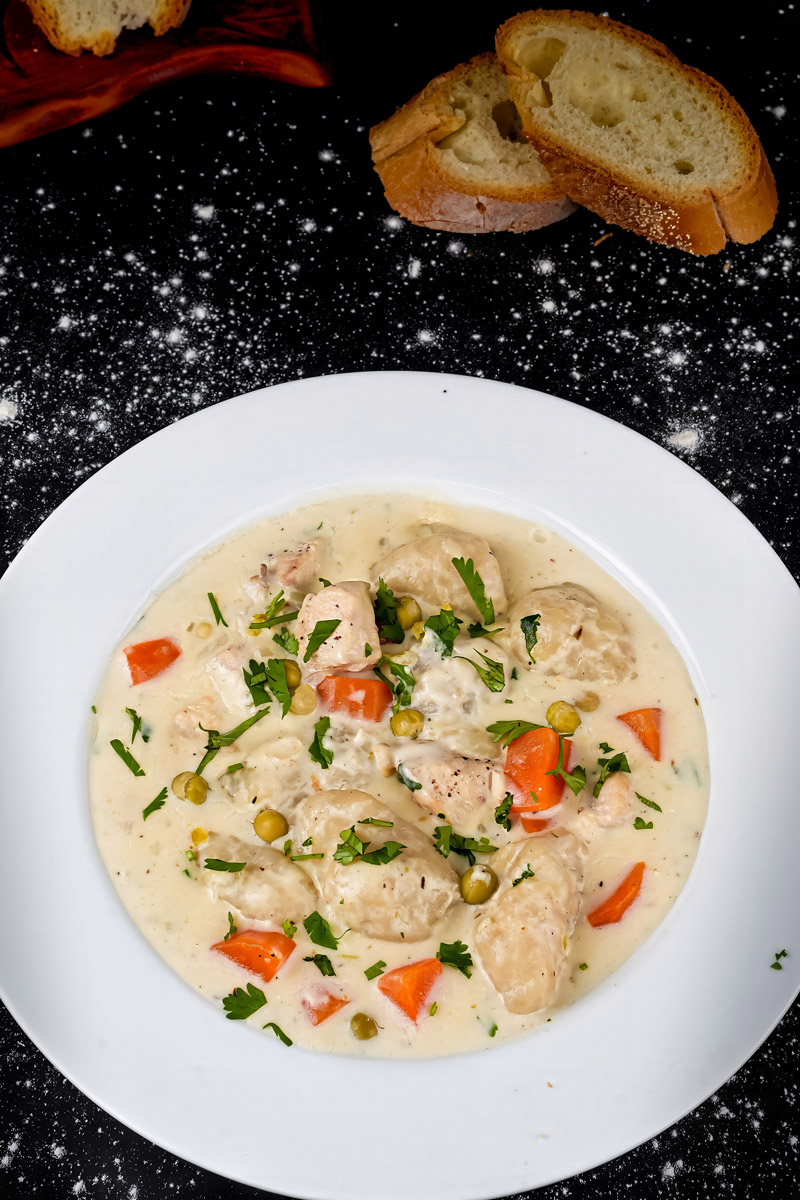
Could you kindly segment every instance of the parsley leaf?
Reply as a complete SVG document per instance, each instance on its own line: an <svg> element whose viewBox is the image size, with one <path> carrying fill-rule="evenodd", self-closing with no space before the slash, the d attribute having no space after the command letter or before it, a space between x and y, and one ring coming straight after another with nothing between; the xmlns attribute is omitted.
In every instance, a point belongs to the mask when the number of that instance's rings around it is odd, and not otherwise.
<svg viewBox="0 0 800 1200"><path fill-rule="evenodd" d="M149 742L149 735L144 732L142 726L143 725L142 718L132 708L126 707L125 711L131 719L132 725L131 746L135 741L137 733L141 732L142 741Z"/></svg>
<svg viewBox="0 0 800 1200"><path fill-rule="evenodd" d="M323 585L323 589L331 586L331 581L323 577L318 577L318 581Z"/></svg>
<svg viewBox="0 0 800 1200"><path fill-rule="evenodd" d="M375 674L389 685L395 696L395 700L393 704L393 713L398 712L401 707L410 705L415 683L414 675L402 665L384 656L380 662L386 665L397 681L393 683L384 676L378 667L372 668Z"/></svg>
<svg viewBox="0 0 800 1200"><path fill-rule="evenodd" d="M307 956L303 958L303 962L311 962L315 964L323 976L335 976L335 971L329 957L326 955L317 953L312 956Z"/></svg>
<svg viewBox="0 0 800 1200"><path fill-rule="evenodd" d="M281 589L270 603L265 613L255 615L249 626L251 630L267 628L296 619L299 614L297 610L281 613L285 605L284 593Z"/></svg>
<svg viewBox="0 0 800 1200"><path fill-rule="evenodd" d="M245 683L250 693L253 703L257 708L270 702L271 696L265 685L267 676L265 663L251 659L249 663L249 670L243 666L242 670Z"/></svg>
<svg viewBox="0 0 800 1200"><path fill-rule="evenodd" d="M112 739L110 745L135 777L140 777L145 775L145 771L125 747L119 739Z"/></svg>
<svg viewBox="0 0 800 1200"><path fill-rule="evenodd" d="M303 922L304 927L312 942L323 947L336 950L341 939L333 936L329 923L315 910Z"/></svg>
<svg viewBox="0 0 800 1200"><path fill-rule="evenodd" d="M770 965L771 969L776 970L782 970L783 968L780 959L788 957L787 951L783 949L775 953L774 960Z"/></svg>
<svg viewBox="0 0 800 1200"><path fill-rule="evenodd" d="M297 656L299 649L298 639L286 626L273 635L273 641L285 650L289 654L293 656Z"/></svg>
<svg viewBox="0 0 800 1200"><path fill-rule="evenodd" d="M237 927L234 921L232 913L228 911L228 918L229 928L223 939L224 943L237 932Z"/></svg>
<svg viewBox="0 0 800 1200"><path fill-rule="evenodd" d="M602 757L598 759L598 765L601 769L599 777L595 784L592 797L597 798L604 783L609 775L617 772L630 773L630 769L625 752L615 753L612 747L603 741L599 746L601 752L611 757Z"/></svg>
<svg viewBox="0 0 800 1200"><path fill-rule="evenodd" d="M486 597L484 583L479 573L475 569L473 559L453 558L452 563L462 580L485 624L490 625L495 621L494 610L492 599Z"/></svg>
<svg viewBox="0 0 800 1200"><path fill-rule="evenodd" d="M400 855L405 848L404 844L394 841L388 841L382 846L370 851L368 842L362 840L355 832L355 825L340 832L341 841L337 846L333 856L335 861L345 865L350 865L355 861L362 861L371 865L385 865Z"/></svg>
<svg viewBox="0 0 800 1200"><path fill-rule="evenodd" d="M397 764L397 772L400 782L406 786L409 790L413 791L421 789L422 784L413 779L408 773L407 769L403 763Z"/></svg>
<svg viewBox="0 0 800 1200"><path fill-rule="evenodd" d="M159 793L142 811L142 817L144 821L154 812L160 809L165 805L168 792L165 786Z"/></svg>
<svg viewBox="0 0 800 1200"><path fill-rule="evenodd" d="M275 1034L285 1046L289 1047L293 1045L293 1041L282 1030L275 1022L268 1022L261 1028L265 1030L268 1028L272 1029Z"/></svg>
<svg viewBox="0 0 800 1200"><path fill-rule="evenodd" d="M365 642L364 651L364 657L369 658L372 653L372 647L369 642Z"/></svg>
<svg viewBox="0 0 800 1200"><path fill-rule="evenodd" d="M324 769L328 769L334 758L334 753L324 745L323 739L330 727L330 718L326 716L315 723L315 737L308 749L311 758Z"/></svg>
<svg viewBox="0 0 800 1200"><path fill-rule="evenodd" d="M645 822L641 816L637 816L634 821L634 829L639 830L644 830L653 829L653 821Z"/></svg>
<svg viewBox="0 0 800 1200"><path fill-rule="evenodd" d="M404 640L405 634L397 619L397 601L393 592L386 584L384 580L380 577L374 604L375 618L381 641L392 643L399 643Z"/></svg>
<svg viewBox="0 0 800 1200"><path fill-rule="evenodd" d="M468 633L471 638L486 637L491 637L503 631L504 627L497 627L493 629L487 629L478 623L468 625Z"/></svg>
<svg viewBox="0 0 800 1200"><path fill-rule="evenodd" d="M582 962L579 966L579 970L584 971L588 969L588 965L586 962Z"/></svg>
<svg viewBox="0 0 800 1200"><path fill-rule="evenodd" d="M663 812L662 808L655 802L645 797L637 792L634 793L642 803L660 813Z"/></svg>
<svg viewBox="0 0 800 1200"><path fill-rule="evenodd" d="M565 750L565 739L563 735L559 735L559 752L556 767L546 772L547 775L551 775L563 781L576 796L585 787L586 781L585 769L581 766L576 766L570 774L563 766Z"/></svg>
<svg viewBox="0 0 800 1200"><path fill-rule="evenodd" d="M385 961L379 959L376 963L364 970L364 974L367 980L371 980L383 974L384 969L387 965Z"/></svg>
<svg viewBox="0 0 800 1200"><path fill-rule="evenodd" d="M451 944L441 943L435 957L444 965L450 965L460 972L467 978L471 977L470 968L475 965L466 945L459 940Z"/></svg>
<svg viewBox="0 0 800 1200"><path fill-rule="evenodd" d="M537 643L538 637L538 629L541 618L540 614L534 614L520 619L520 627L523 634L527 651L531 662L535 664L536 660L533 656L532 651Z"/></svg>
<svg viewBox="0 0 800 1200"><path fill-rule="evenodd" d="M321 852L317 853L311 853L295 855L290 855L290 861L295 862L302 861L323 859L325 857L324 853Z"/></svg>
<svg viewBox="0 0 800 1200"><path fill-rule="evenodd" d="M229 765L226 769L226 774L232 774L244 769L244 763L238 762Z"/></svg>
<svg viewBox="0 0 800 1200"><path fill-rule="evenodd" d="M215 620L217 626L221 625L225 627L229 627L221 611L215 596L211 591L207 595Z"/></svg>
<svg viewBox="0 0 800 1200"><path fill-rule="evenodd" d="M512 887L516 887L522 882L527 879L534 878L535 872L530 868L530 864L526 864L526 868L512 883Z"/></svg>
<svg viewBox="0 0 800 1200"><path fill-rule="evenodd" d="M293 939L296 932L297 932L297 928L290 919L286 919L282 924L282 928L284 933L288 938Z"/></svg>
<svg viewBox="0 0 800 1200"><path fill-rule="evenodd" d="M489 842L488 838L484 836L479 839L463 836L453 831L452 826L448 825L435 827L433 835L434 849L446 859L452 851L466 856L470 866L475 865L475 853L491 853L498 849Z"/></svg>
<svg viewBox="0 0 800 1200"><path fill-rule="evenodd" d="M497 721L487 727L487 731L493 734L493 740L496 742L500 741L505 747L527 732L547 727L522 720L510 720L508 721Z"/></svg>
<svg viewBox="0 0 800 1200"><path fill-rule="evenodd" d="M364 825L370 825L378 827L392 828L395 822L381 820L373 817L369 817L358 820L357 824Z"/></svg>
<svg viewBox="0 0 800 1200"><path fill-rule="evenodd" d="M490 659L480 651L475 651L487 666L482 667L473 660L462 656L456 656L473 666L481 679L491 692L501 692L505 686L504 669L502 663Z"/></svg>
<svg viewBox="0 0 800 1200"><path fill-rule="evenodd" d="M244 862L230 862L225 860L213 858L206 858L204 864L206 869L223 872L237 873L243 870L246 865Z"/></svg>
<svg viewBox="0 0 800 1200"><path fill-rule="evenodd" d="M434 1001L431 1005L429 1009L429 1015L434 1016L438 1010L438 1002Z"/></svg>
<svg viewBox="0 0 800 1200"><path fill-rule="evenodd" d="M512 823L510 817L510 809L513 802L513 797L511 793L507 792L501 804L496 807L494 811L495 817L495 822L500 825L508 831L512 829Z"/></svg>
<svg viewBox="0 0 800 1200"><path fill-rule="evenodd" d="M316 622L313 630L309 638L305 653L303 657L304 663L307 663L314 652L331 636L341 623L341 619L330 619Z"/></svg>
<svg viewBox="0 0 800 1200"><path fill-rule="evenodd" d="M425 628L430 629L435 636L440 654L443 658L452 656L455 641L459 633L459 628L463 622L458 618L450 607L441 609L439 614L430 616L425 623Z"/></svg>
<svg viewBox="0 0 800 1200"><path fill-rule="evenodd" d="M286 672L286 659L268 659L266 670L268 684L277 702L281 705L282 717L287 716L291 703L291 697Z"/></svg>
<svg viewBox="0 0 800 1200"><path fill-rule="evenodd" d="M203 770L216 755L220 748L228 746L235 742L239 736L261 719L271 710L266 706L226 733L221 733L217 730L207 729L199 723L199 728L209 735L205 749L206 753L194 772L200 776Z"/></svg>
<svg viewBox="0 0 800 1200"><path fill-rule="evenodd" d="M399 856L406 847L402 844L393 840L388 840L384 845L361 855L361 861L373 865L385 865L392 861Z"/></svg>
<svg viewBox="0 0 800 1200"><path fill-rule="evenodd" d="M244 1020L252 1015L267 1003L266 998L262 990L251 983L247 983L246 988L234 988L232 993L223 998L222 1003L224 1009L229 1020Z"/></svg>

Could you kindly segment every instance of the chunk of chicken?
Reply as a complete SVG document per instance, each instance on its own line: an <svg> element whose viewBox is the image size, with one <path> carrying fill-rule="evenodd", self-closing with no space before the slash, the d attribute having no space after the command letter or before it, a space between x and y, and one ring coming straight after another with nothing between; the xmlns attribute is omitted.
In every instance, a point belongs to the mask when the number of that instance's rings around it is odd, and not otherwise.
<svg viewBox="0 0 800 1200"><path fill-rule="evenodd" d="M376 664L381 657L380 644L368 584L361 581L348 581L324 587L319 593L306 595L301 606L296 626L300 660L304 659L309 640L319 621L337 620L341 623L311 655L305 667L312 684L330 670L362 671Z"/></svg>
<svg viewBox="0 0 800 1200"><path fill-rule="evenodd" d="M415 942L430 936L459 895L457 875L422 832L396 816L392 810L366 792L353 790L319 792L308 797L299 806L293 832L298 843L313 838L313 852L323 852L326 858L309 863L320 891L335 914L349 927L367 935L393 941ZM342 833L354 824L359 838L374 850L391 840L404 845L403 852L389 863L376 865L360 861L345 864L335 861L334 854ZM359 824L368 817L393 823L387 827Z"/></svg>
<svg viewBox="0 0 800 1200"><path fill-rule="evenodd" d="M247 918L279 925L289 917L298 925L316 905L316 894L312 883L302 869L292 862L280 851L266 844L255 846L232 836L212 834L197 856L203 872L203 881L214 897L230 905ZM219 871L205 868L208 858L231 862L245 862L245 868L238 872Z"/></svg>
<svg viewBox="0 0 800 1200"><path fill-rule="evenodd" d="M593 815L598 826L607 828L621 825L631 816L633 788L627 773L615 772L607 777L597 797L588 811Z"/></svg>
<svg viewBox="0 0 800 1200"><path fill-rule="evenodd" d="M403 770L410 778L422 786L412 791L414 800L433 815L443 814L450 823L459 825L469 818L473 818L494 801L496 767L490 759L471 757L445 751L427 754L428 747L420 745L408 750L403 759Z"/></svg>
<svg viewBox="0 0 800 1200"><path fill-rule="evenodd" d="M173 719L174 726L180 735L187 738L196 735L202 738L207 736L200 728L201 724L207 729L216 727L219 718L217 706L211 696L202 696L194 703L190 704L176 712Z"/></svg>
<svg viewBox="0 0 800 1200"><path fill-rule="evenodd" d="M533 667L520 623L526 616L540 615L536 645L531 649L538 669L548 675L557 675L576 680L606 680L619 682L630 675L635 656L625 626L590 592L577 584L565 583L534 590L513 604L508 613L509 639L520 662L528 669Z"/></svg>
<svg viewBox="0 0 800 1200"><path fill-rule="evenodd" d="M501 880L497 891L483 908L485 914L477 925L474 941L482 965L510 1013L526 1014L543 1009L553 1004L567 955L564 942L570 936L578 915L583 876L584 844L572 834L562 829L549 834L513 842L492 855L492 867ZM534 873L513 886L527 869Z"/></svg>
<svg viewBox="0 0 800 1200"><path fill-rule="evenodd" d="M218 696L227 709L234 711L245 709L252 711L253 701L244 679L242 668L247 666L250 656L249 652L242 646L226 646L224 650L220 650L206 665L206 673L213 684Z"/></svg>
<svg viewBox="0 0 800 1200"><path fill-rule="evenodd" d="M320 570L320 558L324 543L324 539L313 539L300 545L294 550L276 554L269 554L261 566L261 578L268 586L273 580L277 580L283 588L306 592L317 582Z"/></svg>
<svg viewBox="0 0 800 1200"><path fill-rule="evenodd" d="M460 576L453 565L453 558L472 559L475 569L483 580L486 597L492 600L496 617L505 610L507 602L500 567L487 541L480 537L437 523L426 528L418 538L389 552L374 564L372 571L375 582L381 577L396 594L409 594L437 608L447 601L457 613L478 620L481 616Z"/></svg>

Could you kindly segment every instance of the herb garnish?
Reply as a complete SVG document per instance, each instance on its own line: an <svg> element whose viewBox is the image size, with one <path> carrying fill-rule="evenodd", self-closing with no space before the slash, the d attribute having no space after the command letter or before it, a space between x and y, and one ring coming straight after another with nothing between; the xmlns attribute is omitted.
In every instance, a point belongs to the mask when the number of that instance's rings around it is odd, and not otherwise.
<svg viewBox="0 0 800 1200"><path fill-rule="evenodd" d="M372 653L372 647L369 642L365 642L364 651L364 657L369 658Z"/></svg>
<svg viewBox="0 0 800 1200"><path fill-rule="evenodd" d="M213 613L215 618L215 622L217 626L221 625L228 628L228 624L221 611L215 596L211 591L207 595Z"/></svg>
<svg viewBox="0 0 800 1200"><path fill-rule="evenodd" d="M512 887L516 887L522 882L535 876L535 872L530 868L530 864L528 863L525 870L512 882Z"/></svg>
<svg viewBox="0 0 800 1200"><path fill-rule="evenodd" d="M471 977L470 968L475 965L466 945L459 940L451 944L441 943L436 956L442 964L451 966L462 973L467 978Z"/></svg>
<svg viewBox="0 0 800 1200"><path fill-rule="evenodd" d="M471 837L465 837L453 831L451 824L435 827L433 834L434 848L442 857L447 858L452 851L464 855L471 866L475 864L475 853L490 853L496 851L498 847L491 845L487 837L483 836L479 840Z"/></svg>
<svg viewBox="0 0 800 1200"><path fill-rule="evenodd" d="M413 791L421 789L422 784L412 778L408 773L407 769L403 763L397 764L397 772L400 782L406 786L409 790Z"/></svg>
<svg viewBox="0 0 800 1200"><path fill-rule="evenodd" d="M295 620L299 614L297 610L281 613L285 605L284 593L281 589L270 603L265 613L255 615L249 626L251 630L270 628L278 624Z"/></svg>
<svg viewBox="0 0 800 1200"><path fill-rule="evenodd" d="M331 581L327 579L322 577L318 577L318 581L323 585L323 589L331 586Z"/></svg>
<svg viewBox="0 0 800 1200"><path fill-rule="evenodd" d="M783 968L780 959L788 957L787 951L783 949L775 953L774 960L770 965L771 969L776 970L782 970Z"/></svg>
<svg viewBox="0 0 800 1200"><path fill-rule="evenodd" d="M391 689L395 696L392 712L397 713L401 707L410 705L415 683L414 675L405 667L384 655L377 666L373 667L373 672ZM379 668L384 663L398 682L392 683Z"/></svg>
<svg viewBox="0 0 800 1200"><path fill-rule="evenodd" d="M135 777L140 777L145 775L145 771L125 747L119 739L112 739L110 745L132 773Z"/></svg>
<svg viewBox="0 0 800 1200"><path fill-rule="evenodd" d="M246 988L234 988L232 993L223 998L222 1003L224 1009L229 1020L242 1020L247 1019L267 1003L266 998L262 990L251 983L247 983Z"/></svg>
<svg viewBox="0 0 800 1200"><path fill-rule="evenodd" d="M282 924L282 928L284 933L288 938L293 939L296 932L297 932L297 928L290 919L287 918Z"/></svg>
<svg viewBox="0 0 800 1200"><path fill-rule="evenodd" d="M142 725L143 725L142 719L133 708L126 707L125 711L131 719L132 725L131 746L135 741L136 736L140 731L142 742L149 742L149 735L143 731Z"/></svg>
<svg viewBox="0 0 800 1200"><path fill-rule="evenodd" d="M307 663L314 652L331 636L341 623L341 619L330 619L316 622L313 630L310 635L305 653L303 657L303 662Z"/></svg>
<svg viewBox="0 0 800 1200"><path fill-rule="evenodd" d="M292 839L287 839L284 844L283 849L283 853L286 858L290 855L292 847Z"/></svg>
<svg viewBox="0 0 800 1200"><path fill-rule="evenodd" d="M268 1028L272 1029L275 1034L285 1046L289 1047L293 1045L292 1039L288 1037L275 1022L268 1022L262 1027L264 1030Z"/></svg>
<svg viewBox="0 0 800 1200"><path fill-rule="evenodd" d="M397 858L406 847L397 841L388 841L382 846L370 851L369 847L370 843L362 840L355 832L355 825L340 832L341 841L337 846L333 856L335 861L345 865L350 865L355 861L361 861L373 865L385 865Z"/></svg>
<svg viewBox="0 0 800 1200"><path fill-rule="evenodd" d="M468 626L468 633L471 638L485 637L489 638L503 631L504 627L497 627L493 629L487 629L479 623L475 623Z"/></svg>
<svg viewBox="0 0 800 1200"><path fill-rule="evenodd" d="M645 797L637 792L634 792L636 796L642 803L660 813L663 812L662 808L655 802Z"/></svg>
<svg viewBox="0 0 800 1200"><path fill-rule="evenodd" d="M357 824L366 825L370 825L380 827L392 828L395 822L387 821L371 817L358 820Z"/></svg>
<svg viewBox="0 0 800 1200"><path fill-rule="evenodd" d="M586 785L586 776L585 769L581 766L576 766L570 774L563 766L565 750L565 737L559 734L559 753L556 767L546 772L547 775L552 775L567 785L576 796Z"/></svg>
<svg viewBox="0 0 800 1200"><path fill-rule="evenodd" d="M492 734L495 742L500 741L506 747L524 734L533 730L547 727L522 720L511 720L507 721L498 721L485 728Z"/></svg>
<svg viewBox="0 0 800 1200"><path fill-rule="evenodd" d="M229 765L226 770L226 774L232 774L244 769L244 763L238 762Z"/></svg>
<svg viewBox="0 0 800 1200"><path fill-rule="evenodd" d="M288 627L284 627L273 635L273 641L280 646L289 654L296 657L300 649L298 640Z"/></svg>
<svg viewBox="0 0 800 1200"><path fill-rule="evenodd" d="M531 662L535 664L536 660L533 656L532 651L538 640L538 629L541 618L540 614L534 614L520 619L520 627L523 634L527 651Z"/></svg>
<svg viewBox="0 0 800 1200"><path fill-rule="evenodd" d="M199 728L209 735L206 747L206 753L195 771L196 775L201 775L206 766L216 755L220 748L231 745L243 733L263 717L271 710L266 706L226 733L221 733L217 730L207 729L199 723Z"/></svg>
<svg viewBox="0 0 800 1200"><path fill-rule="evenodd" d="M463 622L456 615L449 606L442 608L439 614L430 616L425 623L425 628L430 629L435 636L440 654L443 658L452 656L454 644L459 632L459 628Z"/></svg>
<svg viewBox="0 0 800 1200"><path fill-rule="evenodd" d="M335 976L335 971L329 957L326 955L317 953L312 956L305 956L303 959L304 962L311 962L315 964L323 976Z"/></svg>
<svg viewBox="0 0 800 1200"><path fill-rule="evenodd" d="M493 692L501 692L505 686L504 669L502 663L492 660L477 649L476 653L488 666L482 667L473 660L464 656L454 656L472 665L485 685Z"/></svg>
<svg viewBox="0 0 800 1200"><path fill-rule="evenodd" d="M434 1001L431 1005L429 1009L429 1015L434 1016L438 1010L438 1002Z"/></svg>
<svg viewBox="0 0 800 1200"><path fill-rule="evenodd" d="M234 921L232 913L228 911L228 918L229 928L223 939L224 943L237 932L237 927Z"/></svg>
<svg viewBox="0 0 800 1200"><path fill-rule="evenodd" d="M611 756L598 758L598 765L601 769L599 777L595 784L592 797L597 798L604 783L609 775L617 772L630 773L630 769L625 752L615 753L612 747L607 742L603 742L598 745L604 755Z"/></svg>
<svg viewBox="0 0 800 1200"><path fill-rule="evenodd" d="M267 663L266 670L268 683L274 697L281 706L283 718L287 715L291 704L291 695L286 674L286 659L270 658Z"/></svg>
<svg viewBox="0 0 800 1200"><path fill-rule="evenodd" d="M144 821L154 812L160 809L165 805L168 792L165 786L159 793L142 811L142 817Z"/></svg>
<svg viewBox="0 0 800 1200"><path fill-rule="evenodd" d="M479 573L475 569L473 559L453 558L452 563L462 580L485 624L490 625L495 621L494 610L492 599L486 597L484 583Z"/></svg>
<svg viewBox="0 0 800 1200"><path fill-rule="evenodd" d="M333 751L324 746L323 738L330 728L330 718L326 716L315 723L315 737L308 749L311 758L324 769L328 768L333 761L334 756Z"/></svg>
<svg viewBox="0 0 800 1200"><path fill-rule="evenodd" d="M339 942L344 935L338 938L334 936L328 923L318 912L314 911L303 922L304 927L312 942L325 948L336 950Z"/></svg>
<svg viewBox="0 0 800 1200"><path fill-rule="evenodd" d="M582 962L584 963L579 964L579 970L584 971L588 969L588 965L586 962Z"/></svg>
<svg viewBox="0 0 800 1200"><path fill-rule="evenodd" d="M645 822L641 816L637 816L634 821L634 829L639 830L644 830L653 829L653 821Z"/></svg>
<svg viewBox="0 0 800 1200"><path fill-rule="evenodd" d="M386 962L382 960L378 960L376 963L364 970L364 974L367 980L371 980L381 975L386 967Z"/></svg>
<svg viewBox="0 0 800 1200"><path fill-rule="evenodd" d="M290 861L295 862L302 861L323 859L325 857L324 853L321 852L317 853L310 853L295 855L290 855Z"/></svg>
<svg viewBox="0 0 800 1200"><path fill-rule="evenodd" d="M380 577L374 603L375 619L381 641L392 643L399 643L404 640L405 634L397 619L397 601L393 592L386 584L384 580Z"/></svg>
<svg viewBox="0 0 800 1200"><path fill-rule="evenodd" d="M257 708L270 702L271 696L265 685L267 678L267 670L264 662L251 659L249 663L249 668L242 668L245 683L250 693L253 703Z"/></svg>
<svg viewBox="0 0 800 1200"><path fill-rule="evenodd" d="M494 1038L498 1030L498 1024L493 1022L488 1029L488 1034L490 1038Z"/></svg>
<svg viewBox="0 0 800 1200"><path fill-rule="evenodd" d="M512 823L510 817L510 809L513 802L513 797L511 793L507 792L501 804L496 807L494 811L495 815L495 822L500 825L508 831L512 829Z"/></svg>
<svg viewBox="0 0 800 1200"><path fill-rule="evenodd" d="M233 873L237 873L243 870L246 865L244 862L230 862L225 860L213 858L205 858L204 865L206 869L223 872Z"/></svg>

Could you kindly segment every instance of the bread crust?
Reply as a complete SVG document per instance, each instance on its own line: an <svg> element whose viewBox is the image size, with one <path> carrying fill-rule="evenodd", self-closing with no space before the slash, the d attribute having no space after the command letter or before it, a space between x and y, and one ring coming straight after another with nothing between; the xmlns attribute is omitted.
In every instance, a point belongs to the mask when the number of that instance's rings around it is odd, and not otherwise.
<svg viewBox="0 0 800 1200"><path fill-rule="evenodd" d="M77 56L87 50L100 57L112 54L116 48L117 36L113 30L101 30L90 36L76 36L65 24L57 0L24 0L32 15L33 19L53 46L64 53ZM181 24L192 0L161 0L159 9L149 21L156 36L161 36L169 30Z"/></svg>
<svg viewBox="0 0 800 1200"><path fill-rule="evenodd" d="M531 141L550 175L569 197L607 220L659 243L700 255L717 253L730 241L755 242L772 227L777 209L777 193L771 169L753 127L737 102L718 82L697 69L683 65L667 47L650 36L608 18L570 10L535 10L511 18L497 30L496 43L500 65L509 78L509 92L520 114L525 135ZM684 198L668 197L656 184L650 189L623 171L614 172L588 155L562 146L557 135L543 130L535 115L542 110L531 103L531 89L538 77L517 65L510 56L512 43L519 30L532 24L545 26L562 25L612 32L680 68L682 74L710 96L733 116L747 163L746 179L731 192L719 195L707 188L698 188L695 194Z"/></svg>
<svg viewBox="0 0 800 1200"><path fill-rule="evenodd" d="M435 78L391 117L372 128L369 136L375 168L383 184L386 197L391 207L415 224L456 233L475 233L497 231L523 232L543 227L570 214L576 207L552 181L526 187L503 185L480 189L469 181L447 170L435 148L437 143L463 126L466 117L449 103L448 98L455 84L469 71L496 61L490 51Z"/></svg>

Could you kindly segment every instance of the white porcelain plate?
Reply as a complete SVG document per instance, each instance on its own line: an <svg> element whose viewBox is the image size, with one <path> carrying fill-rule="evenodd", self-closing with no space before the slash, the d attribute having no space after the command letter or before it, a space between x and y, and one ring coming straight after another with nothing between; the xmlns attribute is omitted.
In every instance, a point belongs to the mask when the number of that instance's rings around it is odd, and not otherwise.
<svg viewBox="0 0 800 1200"><path fill-rule="evenodd" d="M642 437L586 409L531 391L483 380L431 374L379 373L309 379L254 393L200 412L141 442L82 485L37 531L0 584L0 792L3 802L0 896L2 995L21 1026L64 1074L112 1115L166 1149L219 1174L290 1196L323 1200L480 1200L540 1186L602 1163L651 1137L700 1103L742 1064L775 1025L800 986L800 807L794 786L778 776L777 762L796 745L797 665L800 661L800 593L773 551L735 507L688 467ZM231 1022L172 973L141 936L117 898L94 843L86 791L89 705L111 649L143 607L199 550L262 515L322 497L319 489L424 491L545 521L573 540L634 591L668 628L690 666L708 724L712 801L697 863L675 907L654 936L609 980L527 1038L476 1053L428 1061L364 1061L284 1048L275 1038ZM769 969L775 951L786 947L782 972Z"/></svg>

